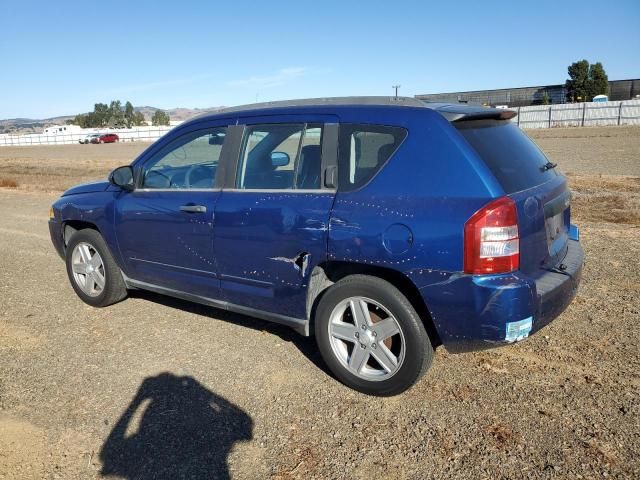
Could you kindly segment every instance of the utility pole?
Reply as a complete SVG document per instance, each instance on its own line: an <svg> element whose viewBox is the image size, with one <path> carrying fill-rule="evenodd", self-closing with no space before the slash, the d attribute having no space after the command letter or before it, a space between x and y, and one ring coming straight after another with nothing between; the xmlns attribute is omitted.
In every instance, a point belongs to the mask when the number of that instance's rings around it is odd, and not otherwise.
<svg viewBox="0 0 640 480"><path fill-rule="evenodd" d="M400 85L393 85L392 88L395 89L395 98L398 98L398 89L402 86Z"/></svg>

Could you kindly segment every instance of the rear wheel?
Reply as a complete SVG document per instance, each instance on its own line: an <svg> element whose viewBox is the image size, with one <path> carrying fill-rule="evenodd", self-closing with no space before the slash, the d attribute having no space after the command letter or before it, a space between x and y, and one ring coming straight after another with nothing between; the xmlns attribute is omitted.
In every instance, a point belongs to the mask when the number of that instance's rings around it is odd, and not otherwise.
<svg viewBox="0 0 640 480"><path fill-rule="evenodd" d="M66 262L67 272L71 283L77 295L86 303L95 307L104 307L118 302L126 297L127 293L125 284L120 271L107 246L100 234L96 231L91 229L84 229L75 233L68 242L66 253Z"/></svg>
<svg viewBox="0 0 640 480"><path fill-rule="evenodd" d="M395 395L411 387L432 364L434 350L420 318L411 304L399 290L389 283L381 279L364 275L352 275L334 284L323 296L318 305L315 321L316 339L323 358L336 377L348 386L364 393L383 396Z"/></svg>

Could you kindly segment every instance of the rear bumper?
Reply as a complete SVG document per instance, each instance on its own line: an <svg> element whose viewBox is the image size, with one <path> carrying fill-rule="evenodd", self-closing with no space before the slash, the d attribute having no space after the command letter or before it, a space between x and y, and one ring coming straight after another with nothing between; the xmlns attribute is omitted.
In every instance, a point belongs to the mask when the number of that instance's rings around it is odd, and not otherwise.
<svg viewBox="0 0 640 480"><path fill-rule="evenodd" d="M549 323L563 312L575 297L580 282L584 260L584 253L582 247L578 241L570 240L567 254L561 264L566 267L565 270L546 273L536 280L537 305L536 318L532 334Z"/></svg>
<svg viewBox="0 0 640 480"><path fill-rule="evenodd" d="M59 255L64 261L65 258L65 249L64 240L62 232L62 227L61 223L54 219L49 219L49 229L51 240L55 249Z"/></svg>
<svg viewBox="0 0 640 480"><path fill-rule="evenodd" d="M488 276L459 275L450 277L448 281L422 289L423 296L429 308L441 341L447 350L454 353L488 349L521 340L543 328L564 311L575 297L581 277L584 255L582 247L578 241L569 239L567 254L561 263L563 270L541 270L539 276L533 277L518 271L511 274Z"/></svg>

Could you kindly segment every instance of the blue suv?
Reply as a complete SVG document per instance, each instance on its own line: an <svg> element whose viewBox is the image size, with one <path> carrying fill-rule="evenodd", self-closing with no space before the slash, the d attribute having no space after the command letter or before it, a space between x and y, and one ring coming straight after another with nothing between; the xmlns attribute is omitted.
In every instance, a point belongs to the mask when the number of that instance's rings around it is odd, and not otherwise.
<svg viewBox="0 0 640 480"><path fill-rule="evenodd" d="M115 169L106 181L79 185L68 190L53 204L49 226L54 246L66 262L68 276L77 295L90 306L103 307L125 299L128 289L143 289L249 315L289 326L306 336L314 333L320 353L337 378L354 389L374 395L393 395L408 389L431 365L436 346L443 345L453 353L493 347L522 340L557 317L575 297L584 259L577 228L570 223L570 195L565 178L512 121L513 111L448 104L426 104L411 98L358 97L280 102L228 109L183 123L146 149L132 164Z"/></svg>

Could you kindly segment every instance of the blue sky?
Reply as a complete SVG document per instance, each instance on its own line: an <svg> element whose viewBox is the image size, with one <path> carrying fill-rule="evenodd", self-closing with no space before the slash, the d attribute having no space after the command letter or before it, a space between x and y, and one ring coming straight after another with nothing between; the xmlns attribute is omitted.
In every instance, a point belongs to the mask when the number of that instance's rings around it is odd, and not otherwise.
<svg viewBox="0 0 640 480"><path fill-rule="evenodd" d="M392 85L400 84L401 95L559 83L565 81L567 64L582 58L603 63L610 79L640 78L640 1L591 2L587 1L448 1L444 2L412 1L267 1L263 2L167 1L63 2L4 1L0 2L0 118L21 117L37 118L91 111L95 102L107 102L114 99L163 108L229 105L301 97L392 94Z"/></svg>

